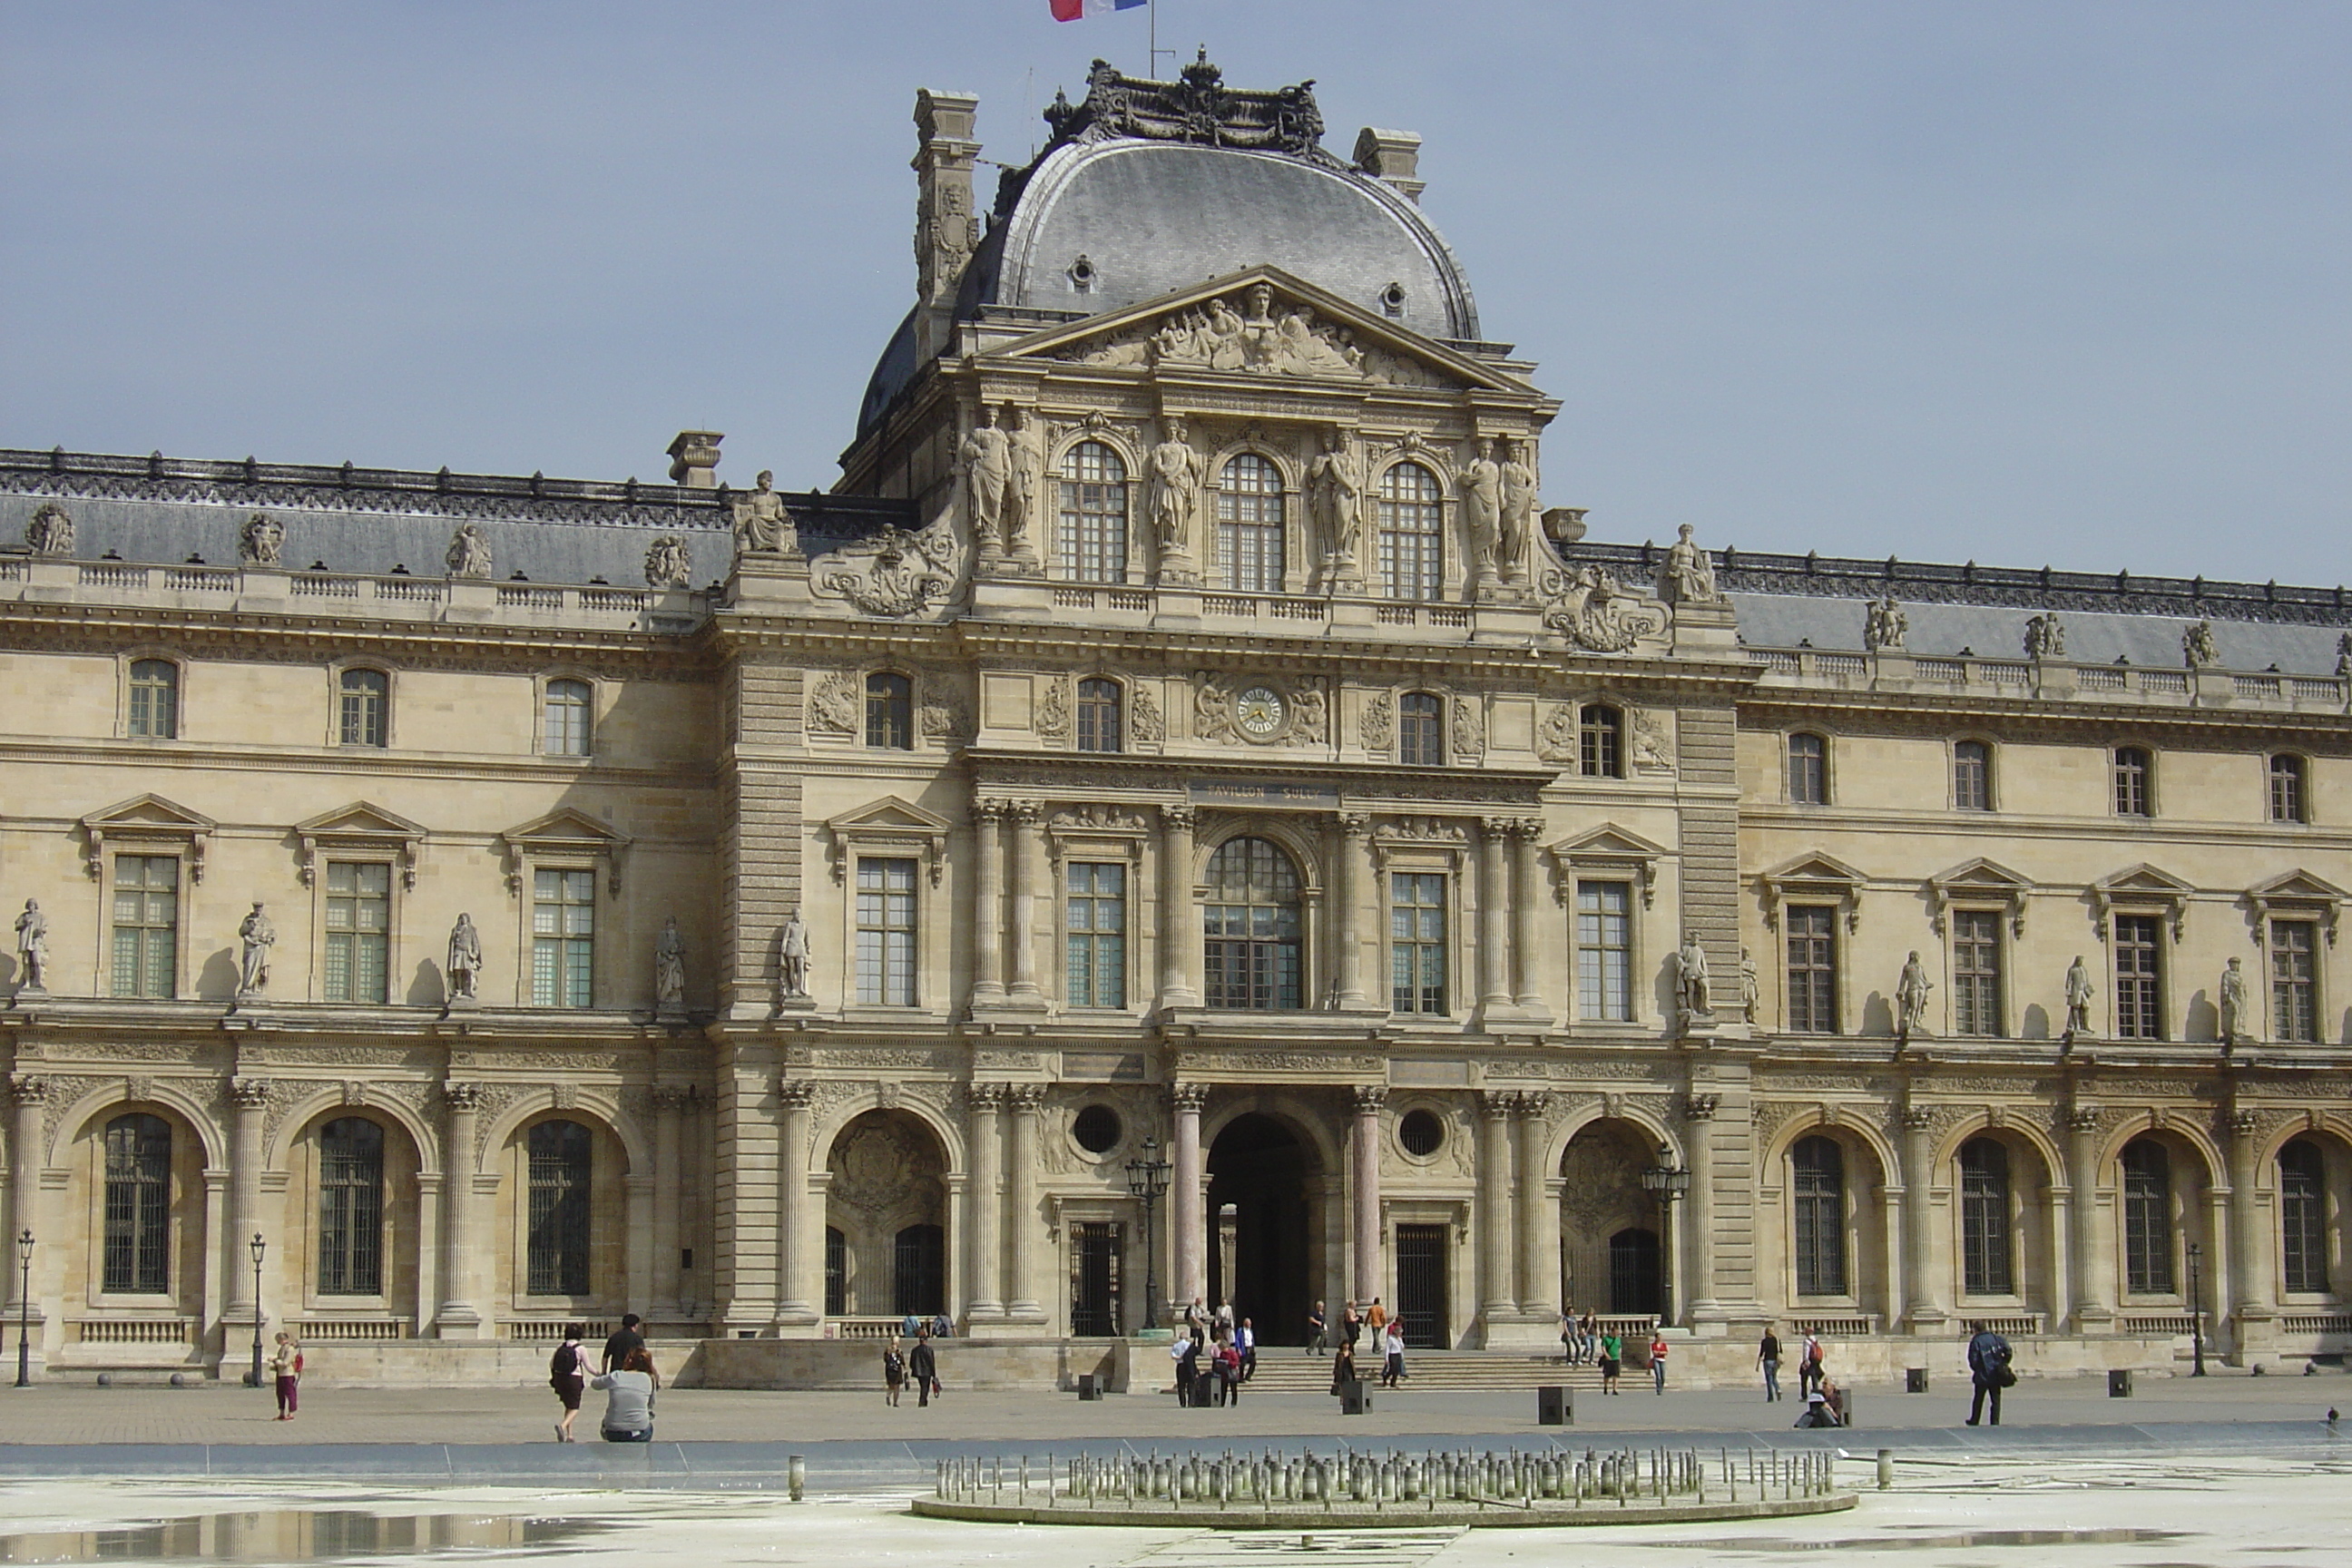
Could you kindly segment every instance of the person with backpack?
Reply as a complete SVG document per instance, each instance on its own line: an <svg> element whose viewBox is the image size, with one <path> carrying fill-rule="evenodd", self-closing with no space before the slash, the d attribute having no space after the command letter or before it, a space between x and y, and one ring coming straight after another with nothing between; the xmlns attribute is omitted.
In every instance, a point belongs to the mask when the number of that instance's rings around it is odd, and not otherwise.
<svg viewBox="0 0 2352 1568"><path fill-rule="evenodd" d="M883 1354L883 1370L886 1384L886 1404L893 1408L899 1405L902 1388L907 1377L907 1363L895 1340L887 1345Z"/></svg>
<svg viewBox="0 0 2352 1568"><path fill-rule="evenodd" d="M1801 1394L1821 1392L1824 1377L1824 1351L1817 1333L1809 1330L1802 1342L1799 1372Z"/></svg>
<svg viewBox="0 0 2352 1568"><path fill-rule="evenodd" d="M276 1397L278 1413L275 1419L282 1421L293 1419L299 1402L299 1384L303 1366L303 1354L288 1331L277 1332L275 1349L268 1363L274 1376Z"/></svg>
<svg viewBox="0 0 2352 1568"><path fill-rule="evenodd" d="M931 1344L928 1328L919 1331L908 1360L908 1371L917 1384L919 1394L919 1407L929 1407L934 1393L941 1391L937 1372L936 1353Z"/></svg>
<svg viewBox="0 0 2352 1568"><path fill-rule="evenodd" d="M1977 1426L1990 1395L1990 1425L2000 1426L2001 1391L2015 1384L2011 1348L2004 1337L1986 1328L1982 1322L1973 1321L1966 1355L1973 1390L1970 1411L1965 1424Z"/></svg>
<svg viewBox="0 0 2352 1568"><path fill-rule="evenodd" d="M562 1405L562 1415L555 1426L556 1440L561 1443L572 1443L572 1427L578 1414L586 1379L587 1367L581 1342L581 1325L571 1324L564 1327L562 1339L551 1359L550 1384Z"/></svg>

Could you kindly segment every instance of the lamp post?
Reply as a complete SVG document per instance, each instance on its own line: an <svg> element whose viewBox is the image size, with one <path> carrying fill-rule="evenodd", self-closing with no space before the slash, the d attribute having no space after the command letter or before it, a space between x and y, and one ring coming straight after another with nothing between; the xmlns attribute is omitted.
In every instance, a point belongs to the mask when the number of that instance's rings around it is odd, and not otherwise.
<svg viewBox="0 0 2352 1568"><path fill-rule="evenodd" d="M1159 1157L1159 1144L1155 1137L1147 1136L1142 1142L1139 1157L1128 1162L1124 1167L1131 1193L1140 1201L1147 1271L1145 1312L1141 1327L1147 1330L1157 1328L1156 1308L1160 1289L1153 1227L1155 1204L1171 1183L1172 1164Z"/></svg>
<svg viewBox="0 0 2352 1568"><path fill-rule="evenodd" d="M1660 1252L1660 1325L1672 1321L1672 1261L1674 1244L1673 1205L1687 1194L1692 1179L1688 1169L1674 1164L1672 1147L1662 1143L1658 1152L1658 1163L1641 1172L1642 1185L1660 1204L1663 1231Z"/></svg>
<svg viewBox="0 0 2352 1568"><path fill-rule="evenodd" d="M34 1235L27 1227L16 1239L20 1266L20 1331L16 1386L19 1388L29 1387L29 1269L36 1241Z"/></svg>
<svg viewBox="0 0 2352 1568"><path fill-rule="evenodd" d="M2201 1329L2201 1293L2200 1282L2200 1267L2201 1248L2199 1243L2190 1240L2186 1247L2189 1295L2192 1315L2192 1377L2207 1376L2204 1360L2204 1348Z"/></svg>
<svg viewBox="0 0 2352 1568"><path fill-rule="evenodd" d="M261 1302L263 1264L266 1252L266 1241L257 1231L251 1239L249 1247L255 1275L254 1309L255 1312L249 1385L257 1389L264 1386L263 1374L262 1309Z"/></svg>

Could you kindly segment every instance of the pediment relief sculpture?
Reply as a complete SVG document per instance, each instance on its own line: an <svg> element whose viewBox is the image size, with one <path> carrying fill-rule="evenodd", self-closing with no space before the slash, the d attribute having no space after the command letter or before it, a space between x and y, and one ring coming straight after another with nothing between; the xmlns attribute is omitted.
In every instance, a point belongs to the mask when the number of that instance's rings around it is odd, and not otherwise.
<svg viewBox="0 0 2352 1568"><path fill-rule="evenodd" d="M864 539L844 545L824 559L830 563L816 575L816 588L838 595L866 615L896 618L919 613L949 596L960 576L963 550L950 521L944 517L916 532L888 526Z"/></svg>
<svg viewBox="0 0 2352 1568"><path fill-rule="evenodd" d="M1109 367L1163 367L1367 382L1374 384L1417 387L1447 385L1450 382L1418 363L1359 340L1350 328L1328 320L1307 305L1276 301L1272 287L1262 282L1251 285L1240 298L1240 307L1223 295L1062 351L1057 357L1068 362Z"/></svg>
<svg viewBox="0 0 2352 1568"><path fill-rule="evenodd" d="M1259 744L1325 745L1329 738L1328 698L1316 682L1277 683L1253 677L1225 678L1204 675L1196 678L1192 730L1194 739Z"/></svg>
<svg viewBox="0 0 2352 1568"><path fill-rule="evenodd" d="M1632 595L1603 565L1589 564L1581 567L1550 568L1544 573L1540 586L1545 602L1543 622L1579 648L1592 652L1615 653L1630 651L1644 638L1663 638L1672 620L1667 607L1655 600Z"/></svg>

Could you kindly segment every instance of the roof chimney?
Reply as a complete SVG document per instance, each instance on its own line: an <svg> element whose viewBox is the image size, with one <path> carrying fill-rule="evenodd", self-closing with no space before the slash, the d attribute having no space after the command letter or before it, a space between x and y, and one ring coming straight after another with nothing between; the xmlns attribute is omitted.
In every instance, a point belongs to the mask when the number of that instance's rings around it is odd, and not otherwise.
<svg viewBox="0 0 2352 1568"><path fill-rule="evenodd" d="M672 460L668 472L673 483L694 489L713 489L717 487L716 469L719 460L719 446L724 438L723 433L699 430L686 430L678 433L667 450Z"/></svg>
<svg viewBox="0 0 2352 1568"><path fill-rule="evenodd" d="M919 89L913 118L919 131L919 149L911 165L919 175L918 216L915 246L919 268L917 348L919 360L929 360L947 349L960 279L982 233L973 203L972 174L980 144L972 139L977 95L938 91Z"/></svg>
<svg viewBox="0 0 2352 1568"><path fill-rule="evenodd" d="M1404 196L1417 202L1427 183L1416 178L1421 136L1411 132L1366 127L1360 131L1353 153L1357 168L1392 185Z"/></svg>

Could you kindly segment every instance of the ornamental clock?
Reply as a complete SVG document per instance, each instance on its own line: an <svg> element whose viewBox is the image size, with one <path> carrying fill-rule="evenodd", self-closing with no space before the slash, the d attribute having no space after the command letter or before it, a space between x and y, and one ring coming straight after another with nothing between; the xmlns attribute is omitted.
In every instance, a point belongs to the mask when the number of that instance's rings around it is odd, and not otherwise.
<svg viewBox="0 0 2352 1568"><path fill-rule="evenodd" d="M1286 711L1284 701L1276 692L1264 686L1254 686L1239 693L1235 700L1235 721L1244 735L1254 741L1269 740L1282 728Z"/></svg>

